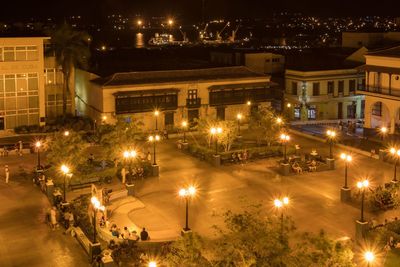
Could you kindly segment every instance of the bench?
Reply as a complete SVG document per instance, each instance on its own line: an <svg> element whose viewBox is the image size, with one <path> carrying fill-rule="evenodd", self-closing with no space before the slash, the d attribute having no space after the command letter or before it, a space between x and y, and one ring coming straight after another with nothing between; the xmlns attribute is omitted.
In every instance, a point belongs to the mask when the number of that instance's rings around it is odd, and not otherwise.
<svg viewBox="0 0 400 267"><path fill-rule="evenodd" d="M91 243L84 233L83 232L80 227L76 227L75 226L74 231L76 235L75 236L78 241L84 249L89 256L90 253L90 243Z"/></svg>
<svg viewBox="0 0 400 267"><path fill-rule="evenodd" d="M91 184L100 182L100 177L94 177L87 179L83 182L79 180L71 180L69 184L69 187L71 190L78 189L86 188L91 186Z"/></svg>

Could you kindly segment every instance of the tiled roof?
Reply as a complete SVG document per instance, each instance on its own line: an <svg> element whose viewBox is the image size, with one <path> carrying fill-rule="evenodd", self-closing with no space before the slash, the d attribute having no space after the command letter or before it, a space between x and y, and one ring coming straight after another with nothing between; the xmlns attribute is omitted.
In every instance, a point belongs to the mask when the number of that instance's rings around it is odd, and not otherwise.
<svg viewBox="0 0 400 267"><path fill-rule="evenodd" d="M262 78L267 76L254 72L245 67L238 66L240 67L228 67L204 69L184 70L160 71L131 72L123 73L116 73L108 77L94 79L92 82L105 86L131 85L161 83L184 82L212 80L234 79L247 78Z"/></svg>
<svg viewBox="0 0 400 267"><path fill-rule="evenodd" d="M400 57L400 45L398 46L397 46L385 49L370 52L366 55L376 56L387 57Z"/></svg>

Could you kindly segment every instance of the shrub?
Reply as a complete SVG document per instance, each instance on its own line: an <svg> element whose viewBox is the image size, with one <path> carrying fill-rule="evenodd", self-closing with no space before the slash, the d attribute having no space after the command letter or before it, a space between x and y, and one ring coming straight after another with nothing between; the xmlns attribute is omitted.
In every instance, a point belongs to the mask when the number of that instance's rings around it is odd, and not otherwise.
<svg viewBox="0 0 400 267"><path fill-rule="evenodd" d="M94 231L93 226L91 220L91 218L89 218L88 210L90 202L91 194L84 194L86 195L82 195L75 199L70 203L71 210L75 217L75 224L80 227L87 237L92 240Z"/></svg>

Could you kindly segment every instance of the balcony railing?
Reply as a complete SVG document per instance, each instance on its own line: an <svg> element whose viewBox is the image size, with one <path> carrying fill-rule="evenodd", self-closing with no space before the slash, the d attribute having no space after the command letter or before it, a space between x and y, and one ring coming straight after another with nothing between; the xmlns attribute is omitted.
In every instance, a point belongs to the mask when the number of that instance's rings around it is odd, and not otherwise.
<svg viewBox="0 0 400 267"><path fill-rule="evenodd" d="M256 102L262 102L271 101L273 98L271 89L267 88L258 88L254 89L232 90L210 92L210 106L226 105L245 104L249 100Z"/></svg>
<svg viewBox="0 0 400 267"><path fill-rule="evenodd" d="M201 105L201 98L194 98L192 99L186 99L186 106L189 108L199 108Z"/></svg>
<svg viewBox="0 0 400 267"><path fill-rule="evenodd" d="M389 88L377 87L370 86L370 87L359 88L358 91L363 92L369 92L371 93L384 95L400 97L400 90L396 89L393 89L393 87L390 91Z"/></svg>

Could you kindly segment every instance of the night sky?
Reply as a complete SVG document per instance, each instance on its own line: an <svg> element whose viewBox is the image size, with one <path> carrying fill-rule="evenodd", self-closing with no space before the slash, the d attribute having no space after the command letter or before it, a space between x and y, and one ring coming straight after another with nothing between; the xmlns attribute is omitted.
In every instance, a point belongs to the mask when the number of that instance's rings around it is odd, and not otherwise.
<svg viewBox="0 0 400 267"><path fill-rule="evenodd" d="M0 11L0 21L3 19L25 19L31 17L46 17L50 15L60 18L67 15L77 14L88 16L94 18L100 15L106 15L112 12L121 13L125 15L140 14L147 16L177 16L184 20L200 20L201 16L201 4L202 0L39 0L35 1L31 0L21 0L17 1L3 1ZM227 18L244 17L263 17L274 12L288 11L289 12L303 12L304 14L317 15L339 16L348 15L396 15L400 16L400 0L311 0L205 0L206 12L206 18L227 17Z"/></svg>

